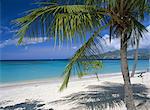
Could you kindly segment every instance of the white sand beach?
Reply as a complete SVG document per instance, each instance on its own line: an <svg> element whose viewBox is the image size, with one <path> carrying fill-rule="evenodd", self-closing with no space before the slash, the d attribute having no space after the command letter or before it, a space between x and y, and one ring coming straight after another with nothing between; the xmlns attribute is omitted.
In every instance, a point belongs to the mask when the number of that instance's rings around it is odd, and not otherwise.
<svg viewBox="0 0 150 110"><path fill-rule="evenodd" d="M68 88L61 92L59 92L59 88L61 84L61 80L57 80L54 82L48 80L38 81L33 81L21 83L10 84L0 85L0 110L104 110L126 110L123 100L123 79L120 73L116 75L101 75L100 77L100 81L99 81L95 78L92 77L84 78L78 80L74 80L69 82ZM143 77L144 78L138 77L138 73L134 78L130 78L133 85L133 89L135 100L136 105L139 110L150 110L150 73L145 73L144 72Z"/></svg>

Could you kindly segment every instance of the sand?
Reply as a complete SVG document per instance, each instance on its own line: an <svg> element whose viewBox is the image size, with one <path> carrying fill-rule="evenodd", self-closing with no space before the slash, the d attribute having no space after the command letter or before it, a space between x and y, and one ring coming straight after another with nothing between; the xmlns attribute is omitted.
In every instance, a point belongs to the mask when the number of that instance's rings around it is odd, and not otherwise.
<svg viewBox="0 0 150 110"><path fill-rule="evenodd" d="M126 110L126 108L123 99L123 81L121 73L115 74L102 75L101 74L99 82L95 77L91 76L76 80L77 79L71 79L73 80L69 82L68 88L61 92L59 92L59 88L61 84L61 79L56 79L52 81L47 80L33 81L24 82L11 84L1 84L0 87L0 110L103 110L101 109L108 110ZM133 88L135 100L136 105L139 110L149 110L150 106L150 73L145 73L142 78L137 75L131 79L132 85L133 83Z"/></svg>

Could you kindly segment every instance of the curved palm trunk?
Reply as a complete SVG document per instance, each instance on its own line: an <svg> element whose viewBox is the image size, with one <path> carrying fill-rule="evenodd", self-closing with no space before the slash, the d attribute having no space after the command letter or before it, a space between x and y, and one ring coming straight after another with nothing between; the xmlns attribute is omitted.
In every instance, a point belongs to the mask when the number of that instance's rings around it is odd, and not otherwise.
<svg viewBox="0 0 150 110"><path fill-rule="evenodd" d="M136 108L134 102L132 87L130 80L130 77L128 68L127 53L127 37L123 35L121 37L120 55L121 57L121 69L123 77L124 83L124 96L125 94L124 98L127 109L128 110L136 110Z"/></svg>
<svg viewBox="0 0 150 110"><path fill-rule="evenodd" d="M138 53L139 41L137 41L136 47L134 55L134 62L132 70L131 77L134 77L135 72L137 64L138 58Z"/></svg>

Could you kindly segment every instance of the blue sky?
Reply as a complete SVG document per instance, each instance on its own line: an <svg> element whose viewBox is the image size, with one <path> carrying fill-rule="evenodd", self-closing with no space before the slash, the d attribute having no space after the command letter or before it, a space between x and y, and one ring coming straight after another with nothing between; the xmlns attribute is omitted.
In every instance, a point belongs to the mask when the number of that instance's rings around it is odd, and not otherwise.
<svg viewBox="0 0 150 110"><path fill-rule="evenodd" d="M71 57L76 50L81 46L81 43L74 44L70 45L63 45L60 49L58 46L54 48L53 42L52 40L44 42L43 43L41 38L37 41L33 40L25 39L26 42L23 45L17 46L16 45L18 39L15 35L14 32L16 31L10 21L19 17L23 16L23 12L28 11L26 10L32 9L37 7L37 5L33 4L34 1L38 1L36 0L1 0L1 7L0 34L0 55L1 55L0 59L7 60L26 59L62 59ZM107 51L112 50L118 49L119 45L114 45L118 42L115 40L111 42L113 43L112 44L108 44L107 49ZM141 44L141 48L146 48L150 47L150 43L146 41L149 41L147 40L143 40ZM143 23L150 31L150 19L147 15L147 17ZM104 36L109 37L107 34L107 31L104 31L103 34ZM147 38L150 40L150 34L148 33L146 33Z"/></svg>

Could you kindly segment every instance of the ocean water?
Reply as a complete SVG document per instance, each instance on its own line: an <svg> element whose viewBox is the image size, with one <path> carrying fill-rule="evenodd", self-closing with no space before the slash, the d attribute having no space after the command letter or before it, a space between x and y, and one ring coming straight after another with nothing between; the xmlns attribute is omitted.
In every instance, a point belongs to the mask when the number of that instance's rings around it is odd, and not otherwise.
<svg viewBox="0 0 150 110"><path fill-rule="evenodd" d="M64 69L68 62L68 60L58 60L56 61L1 61L0 64L0 83L21 82L19 81L33 80L49 78L52 78L61 77ZM103 67L99 72L99 74L106 74L111 73L120 72L120 60L102 60L103 62ZM138 62L137 69L142 71L147 69L149 66L149 61L147 60L139 60ZM133 60L130 60L128 61L130 70L131 70L133 62Z"/></svg>

